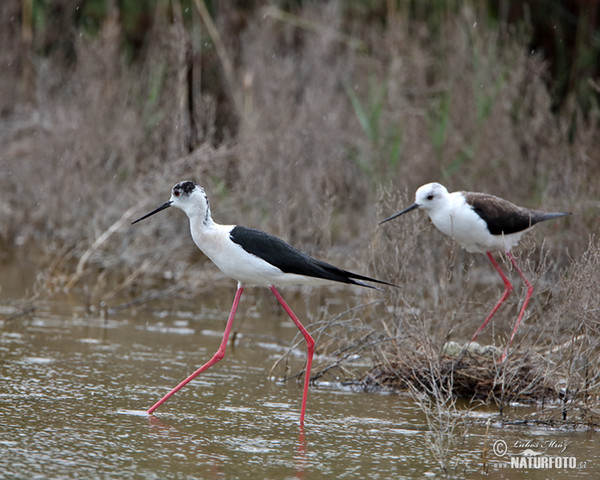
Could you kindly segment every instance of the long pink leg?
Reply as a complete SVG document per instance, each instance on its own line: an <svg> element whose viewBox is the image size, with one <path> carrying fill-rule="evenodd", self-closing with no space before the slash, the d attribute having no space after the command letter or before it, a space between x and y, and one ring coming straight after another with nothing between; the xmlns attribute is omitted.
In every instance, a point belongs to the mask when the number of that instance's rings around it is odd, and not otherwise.
<svg viewBox="0 0 600 480"><path fill-rule="evenodd" d="M473 342L485 327L501 305L506 299L513 289L512 285L491 253L488 251L486 254L496 270L499 274L504 282L505 288L504 292L502 296L496 304L481 326L477 329L472 338L470 342Z"/></svg>
<svg viewBox="0 0 600 480"><path fill-rule="evenodd" d="M526 296L522 306L510 337L509 342L506 347L500 360L500 362L504 362L507 356L510 347L512 343L515 336L516 332L522 321L524 314L526 308L533 293L533 287L520 269L511 253L507 251L507 256L510 260L522 279L525 284L527 288Z"/></svg>
<svg viewBox="0 0 600 480"><path fill-rule="evenodd" d="M243 291L243 284L238 282L238 287L226 326L223 338L218 350L210 360L205 364L180 383L146 411L151 414L168 399L179 390L201 373L203 372L222 359L224 356L228 340L237 308Z"/></svg>
<svg viewBox="0 0 600 480"><path fill-rule="evenodd" d="M311 368L314 352L314 348L315 344L314 340L287 304L274 286L271 286L270 288L280 303L304 337L307 344L307 359L304 383L304 386L302 402L300 418L300 425L304 425L304 420L306 407Z"/></svg>

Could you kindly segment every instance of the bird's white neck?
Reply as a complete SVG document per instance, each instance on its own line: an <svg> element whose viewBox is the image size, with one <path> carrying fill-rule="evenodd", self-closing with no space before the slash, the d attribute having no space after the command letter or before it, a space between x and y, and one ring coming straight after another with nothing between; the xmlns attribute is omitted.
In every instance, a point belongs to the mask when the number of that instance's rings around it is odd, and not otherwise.
<svg viewBox="0 0 600 480"><path fill-rule="evenodd" d="M180 208L185 212L189 219L193 229L201 229L211 225L214 223L211 217L211 212L208 198L202 189L196 190L191 194L190 198L185 201L175 201L174 204L176 207Z"/></svg>
<svg viewBox="0 0 600 480"><path fill-rule="evenodd" d="M455 195L449 194L445 194L443 200L444 201L439 201L434 209L427 209L427 212L432 222L439 230L453 238L454 238L454 223L456 210L459 205L465 201Z"/></svg>
<svg viewBox="0 0 600 480"><path fill-rule="evenodd" d="M192 230L201 231L205 229L209 229L213 227L215 223L212 218L209 206L207 204L203 209L201 205L196 205L190 211L186 210L185 212L190 220L190 225Z"/></svg>

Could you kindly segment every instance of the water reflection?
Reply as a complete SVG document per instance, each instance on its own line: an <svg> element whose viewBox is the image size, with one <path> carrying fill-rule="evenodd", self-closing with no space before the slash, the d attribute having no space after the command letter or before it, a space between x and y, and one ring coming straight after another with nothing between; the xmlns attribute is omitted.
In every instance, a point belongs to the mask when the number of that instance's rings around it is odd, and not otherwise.
<svg viewBox="0 0 600 480"><path fill-rule="evenodd" d="M124 311L108 319L88 317L76 308L51 305L40 306L32 317L3 325L0 335L0 449L0 471L8 478L101 478L304 478L425 478L440 472L427 441L427 422L408 396L364 394L322 383L310 391L305 429L298 426L302 387L296 382L281 384L266 379L274 358L296 333L292 322L273 322L268 314L248 321L235 348L228 347L225 359L177 393L154 416L145 414L148 406L214 353L222 336L219 329L227 315L229 299L227 295L220 312L213 304L207 317L182 311L170 313L163 305L156 315L150 310L131 317ZM569 479L598 474L596 463L599 456L594 434L583 432L550 432L546 430L490 428L488 435L483 427L472 427L454 453L462 472L458 477L481 476L484 445L488 444L488 455L494 440L503 439L511 449L518 439L534 437L569 441L567 452L589 462L587 469L569 473ZM488 478L549 478L548 473L492 468ZM495 418L495 408L478 411L480 418ZM297 358L299 369L304 357Z"/></svg>

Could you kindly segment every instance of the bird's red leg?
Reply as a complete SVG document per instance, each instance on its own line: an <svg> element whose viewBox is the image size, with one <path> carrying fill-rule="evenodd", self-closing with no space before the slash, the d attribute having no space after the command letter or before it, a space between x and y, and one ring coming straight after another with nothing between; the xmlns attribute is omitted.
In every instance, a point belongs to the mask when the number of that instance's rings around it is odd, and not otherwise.
<svg viewBox="0 0 600 480"><path fill-rule="evenodd" d="M490 261L503 280L505 287L504 293L491 311L481 326L477 329L472 338L470 342L473 342L485 327L496 312L500 306L506 299L511 292L513 287L509 280L504 273L498 263L494 258L492 254L488 251L486 253Z"/></svg>
<svg viewBox="0 0 600 480"><path fill-rule="evenodd" d="M512 332L508 343L501 357L500 362L502 362L506 359L508 352L513 340L517 330L521 323L527 306L533 293L533 287L525 276L521 269L520 269L511 253L507 251L507 256L510 260L522 279L526 286L527 290L525 298Z"/></svg>
<svg viewBox="0 0 600 480"><path fill-rule="evenodd" d="M230 313L226 326L222 341L218 350L210 360L184 380L175 387L151 407L147 411L148 414L152 414L158 407L184 386L200 374L222 359L224 356L228 340L237 308L243 291L243 283L238 283L238 287Z"/></svg>
<svg viewBox="0 0 600 480"><path fill-rule="evenodd" d="M303 394L300 418L300 425L304 425L304 420L306 407L311 368L314 352L315 343L313 339L291 309L286 303L275 287L271 286L270 288L280 303L304 337L307 345L307 358Z"/></svg>

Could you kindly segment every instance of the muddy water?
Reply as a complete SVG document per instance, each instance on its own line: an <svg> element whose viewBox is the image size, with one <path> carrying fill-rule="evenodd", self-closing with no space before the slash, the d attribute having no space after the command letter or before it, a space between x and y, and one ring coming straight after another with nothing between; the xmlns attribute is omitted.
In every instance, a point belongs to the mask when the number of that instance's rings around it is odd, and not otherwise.
<svg viewBox="0 0 600 480"><path fill-rule="evenodd" d="M39 302L31 315L8 319L14 308L6 295L11 289L1 289L0 374L0 478L199 478L203 479L368 478L393 479L442 478L442 473L432 451L426 418L408 396L359 393L333 385L320 383L310 390L305 430L297 426L302 388L296 382L278 383L268 379L267 372L296 334L292 324L282 315L272 319L273 309L265 299L239 326L241 334L222 362L202 375L169 400L151 417L144 410L216 351L234 290L232 285L210 298L198 298L193 304L151 303L143 308L112 313L107 319L85 313L77 301ZM496 409L490 408L474 412L467 436L457 438L447 465L458 478L480 478L486 469L490 478L599 478L600 444L598 433L524 428L499 428ZM562 465L524 465L521 453L527 449L553 457L566 457ZM249 290L239 309L250 309L255 299ZM301 311L305 303L301 298L290 305ZM485 420L492 421L486 435ZM511 466L511 457L521 462Z"/></svg>

